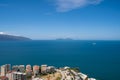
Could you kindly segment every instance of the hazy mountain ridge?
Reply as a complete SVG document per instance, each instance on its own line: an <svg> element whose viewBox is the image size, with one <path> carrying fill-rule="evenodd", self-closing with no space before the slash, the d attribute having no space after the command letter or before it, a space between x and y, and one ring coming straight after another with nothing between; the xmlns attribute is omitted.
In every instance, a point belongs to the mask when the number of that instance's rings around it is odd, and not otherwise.
<svg viewBox="0 0 120 80"><path fill-rule="evenodd" d="M32 40L29 38L21 36L17 36L5 34L0 34L0 41L23 41Z"/></svg>
<svg viewBox="0 0 120 80"><path fill-rule="evenodd" d="M75 39L69 38L59 38L55 40L65 40L66 41L73 40Z"/></svg>

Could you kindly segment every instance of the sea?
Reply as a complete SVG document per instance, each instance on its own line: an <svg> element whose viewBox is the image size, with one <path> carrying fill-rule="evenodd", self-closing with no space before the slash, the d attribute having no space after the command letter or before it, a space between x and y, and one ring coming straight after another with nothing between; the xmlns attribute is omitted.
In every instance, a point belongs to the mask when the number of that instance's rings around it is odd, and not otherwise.
<svg viewBox="0 0 120 80"><path fill-rule="evenodd" d="M114 41L96 40L33 40L31 41L1 41L0 44L0 65L8 64L15 65L28 65L26 64L35 65L39 65L46 64L50 66L61 67L67 66L72 67L79 67L80 71L81 72L88 75L88 77L92 77L97 79L100 80L120 80L120 41Z"/></svg>

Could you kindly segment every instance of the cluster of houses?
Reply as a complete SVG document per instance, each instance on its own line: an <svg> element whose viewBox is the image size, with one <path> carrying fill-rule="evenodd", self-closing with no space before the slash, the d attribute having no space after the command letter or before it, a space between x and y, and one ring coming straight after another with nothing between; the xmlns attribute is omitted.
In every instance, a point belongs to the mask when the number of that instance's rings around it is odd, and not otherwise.
<svg viewBox="0 0 120 80"><path fill-rule="evenodd" d="M25 80L32 79L38 76L43 75L50 73L54 73L56 71L54 66L40 65L42 66L36 65L33 66L33 67L30 65L25 65L27 66L23 65L13 65L11 69L11 65L9 64L4 64L6 65L2 65L0 71L0 80Z"/></svg>

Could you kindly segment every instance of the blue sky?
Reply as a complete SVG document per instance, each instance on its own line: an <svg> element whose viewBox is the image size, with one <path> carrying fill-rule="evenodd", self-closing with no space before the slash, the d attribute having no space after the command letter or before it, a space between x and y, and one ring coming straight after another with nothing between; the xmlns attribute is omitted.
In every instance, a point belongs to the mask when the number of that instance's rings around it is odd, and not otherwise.
<svg viewBox="0 0 120 80"><path fill-rule="evenodd" d="M29 37L33 39L50 39L63 38L67 38L93 40L120 40L120 1L118 0L0 0L0 32L4 32L9 34L25 36Z"/></svg>

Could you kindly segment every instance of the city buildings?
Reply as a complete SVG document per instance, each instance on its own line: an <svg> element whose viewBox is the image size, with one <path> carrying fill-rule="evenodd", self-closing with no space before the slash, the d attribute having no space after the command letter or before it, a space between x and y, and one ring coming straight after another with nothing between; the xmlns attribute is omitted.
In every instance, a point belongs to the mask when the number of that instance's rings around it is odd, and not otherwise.
<svg viewBox="0 0 120 80"><path fill-rule="evenodd" d="M88 78L88 76L82 73L75 70L75 68L66 67L60 68L55 68L54 66L40 65L42 66L36 65L35 66L34 64L33 69L31 65L26 65L26 69L24 65L15 65L14 67L14 64L11 71L10 66L12 65L8 64L5 64L7 65L2 65L1 67L1 71L0 80L97 80L93 78Z"/></svg>
<svg viewBox="0 0 120 80"><path fill-rule="evenodd" d="M32 75L32 69L31 65L26 65L26 73L27 77L31 77Z"/></svg>
<svg viewBox="0 0 120 80"><path fill-rule="evenodd" d="M40 67L38 65L34 65L33 68L34 77L35 76L37 76L38 75L40 71Z"/></svg>
<svg viewBox="0 0 120 80"><path fill-rule="evenodd" d="M6 65L2 65L1 68L1 76L5 76L5 75L9 70L10 72L10 66L12 65L8 64L4 64Z"/></svg>
<svg viewBox="0 0 120 80"><path fill-rule="evenodd" d="M13 71L19 71L18 65L14 65L12 68Z"/></svg>
<svg viewBox="0 0 120 80"><path fill-rule="evenodd" d="M7 72L11 70L11 65L9 64L4 65L6 66L6 72Z"/></svg>
<svg viewBox="0 0 120 80"><path fill-rule="evenodd" d="M53 66L48 66L46 70L47 73L54 73L55 71L55 67Z"/></svg>
<svg viewBox="0 0 120 80"><path fill-rule="evenodd" d="M6 72L6 67L7 66L3 65L1 67L1 76L5 76Z"/></svg>
<svg viewBox="0 0 120 80"><path fill-rule="evenodd" d="M12 75L12 80L26 80L26 74L24 73L18 72L14 72L12 73L13 77Z"/></svg>
<svg viewBox="0 0 120 80"><path fill-rule="evenodd" d="M47 72L47 65L41 65L41 72L42 74L46 74Z"/></svg>
<svg viewBox="0 0 120 80"><path fill-rule="evenodd" d="M9 80L13 80L12 77L12 72L11 71L7 73L6 76L6 78L7 76Z"/></svg>
<svg viewBox="0 0 120 80"><path fill-rule="evenodd" d="M18 66L19 72L25 72L25 66L24 65L20 65Z"/></svg>
<svg viewBox="0 0 120 80"><path fill-rule="evenodd" d="M32 68L31 65L26 65L26 71L30 72L31 70L32 72Z"/></svg>
<svg viewBox="0 0 120 80"><path fill-rule="evenodd" d="M12 70L15 71L24 72L25 70L25 66L23 65L16 65L12 67Z"/></svg>

